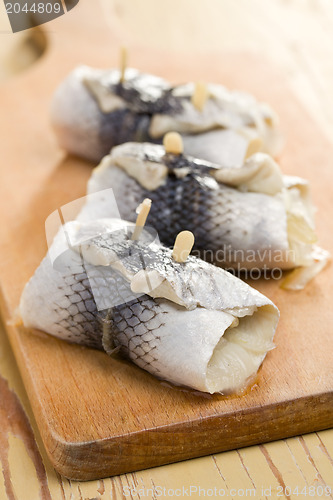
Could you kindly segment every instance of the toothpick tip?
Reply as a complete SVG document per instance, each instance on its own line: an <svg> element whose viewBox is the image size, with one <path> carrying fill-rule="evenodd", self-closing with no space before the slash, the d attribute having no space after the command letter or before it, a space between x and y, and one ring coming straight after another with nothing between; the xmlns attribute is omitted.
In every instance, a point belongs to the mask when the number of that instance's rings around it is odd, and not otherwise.
<svg viewBox="0 0 333 500"><path fill-rule="evenodd" d="M140 235L145 224L151 208L152 200L148 198L145 198L141 204L139 206L136 211L138 215L137 216L136 223L131 239L135 240L139 239Z"/></svg>
<svg viewBox="0 0 333 500"><path fill-rule="evenodd" d="M166 153L177 154L182 154L183 152L183 143L182 138L180 134L176 132L169 132L164 136L163 141L163 143Z"/></svg>
<svg viewBox="0 0 333 500"><path fill-rule="evenodd" d="M193 233L190 231L186 230L179 233L176 238L173 250L172 256L175 261L179 263L185 263L193 247L195 239Z"/></svg>
<svg viewBox="0 0 333 500"><path fill-rule="evenodd" d="M200 111L202 111L208 98L208 90L206 84L202 82L197 82L195 85L194 92L191 98L192 103L194 107L195 107Z"/></svg>

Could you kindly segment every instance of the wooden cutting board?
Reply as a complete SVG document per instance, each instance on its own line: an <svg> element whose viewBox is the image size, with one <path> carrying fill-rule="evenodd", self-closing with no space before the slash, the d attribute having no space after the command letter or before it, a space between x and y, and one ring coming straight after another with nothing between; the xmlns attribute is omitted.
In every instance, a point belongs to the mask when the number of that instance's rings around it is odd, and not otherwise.
<svg viewBox="0 0 333 500"><path fill-rule="evenodd" d="M65 343L43 333L14 326L13 321L23 287L46 252L44 223L47 216L62 205L83 195L92 166L76 158L68 157L58 149L49 124L48 110L52 93L62 78L79 62L102 67L115 66L118 58L117 29L108 30L92 2L82 0L73 11L50 24L49 45L43 58L28 71L2 85L0 92L1 183L0 202L2 216L0 276L1 290L1 312L7 322L7 330L46 449L56 470L69 478L85 480L117 474L326 428L333 425L332 327L333 323L333 267L329 266L303 292L283 292L276 281L258 281L251 283L274 301L281 310L281 318L275 338L277 348L269 353L251 390L241 396L212 396L177 388L156 379L128 362L85 348ZM214 81L253 92L259 98L267 101L278 110L287 142L280 160L285 173L305 176L311 181L313 198L318 208L317 225L321 245L329 250L333 240L332 213L333 147L324 137L284 82L284 77L272 63L250 53L214 53L201 57L196 54L175 57L132 42L131 63L142 70L154 72L173 81L200 80Z"/></svg>

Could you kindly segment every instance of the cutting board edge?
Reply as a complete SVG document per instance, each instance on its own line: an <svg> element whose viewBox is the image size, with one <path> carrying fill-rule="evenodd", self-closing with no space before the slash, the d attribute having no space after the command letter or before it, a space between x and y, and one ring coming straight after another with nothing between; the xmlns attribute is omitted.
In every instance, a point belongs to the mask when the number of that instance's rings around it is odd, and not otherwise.
<svg viewBox="0 0 333 500"><path fill-rule="evenodd" d="M93 480L163 465L235 449L326 429L333 427L333 391L307 397L272 404L263 409L258 419L257 407L238 412L242 417L242 423L238 428L238 433L232 432L235 422L236 413L215 415L187 422L181 422L110 437L83 442L69 442L53 431L47 421L43 419L39 412L34 412L49 459L58 473L71 480ZM294 421L300 414L307 417L298 421ZM310 416L309 404L313 408ZM35 398L31 398L33 408ZM160 446L168 440L168 445ZM195 432L196 440L191 439ZM290 412L290 404L294 408ZM201 445L198 449L198 441Z"/></svg>

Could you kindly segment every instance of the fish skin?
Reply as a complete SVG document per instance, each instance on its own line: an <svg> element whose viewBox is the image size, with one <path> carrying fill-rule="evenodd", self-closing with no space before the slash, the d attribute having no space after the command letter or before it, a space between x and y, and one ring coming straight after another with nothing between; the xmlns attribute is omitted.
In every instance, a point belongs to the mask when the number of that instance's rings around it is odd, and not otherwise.
<svg viewBox="0 0 333 500"><path fill-rule="evenodd" d="M148 114L136 114L127 109L120 109L110 113L101 112L98 105L82 82L80 69L64 80L56 91L51 106L51 121L61 147L75 155L81 156L93 162L98 161L109 152L112 147L123 142L130 140L141 142L149 139L148 132L150 118Z"/></svg>
<svg viewBox="0 0 333 500"><path fill-rule="evenodd" d="M26 285L21 298L20 307L20 313L26 326L36 328L73 343L83 344L93 348L102 349L102 337L98 333L100 329L100 321L88 277L85 264L76 252L68 250L66 254L66 258L61 271L54 268L48 254L36 271L33 278Z"/></svg>
<svg viewBox="0 0 333 500"><path fill-rule="evenodd" d="M194 253L207 261L239 273L253 269L289 269L299 266L309 266L313 262L310 237L315 239L313 213L313 208L308 190L308 183L302 179L283 176L278 166L271 157L263 153L255 153L240 167L226 167L182 154L178 155L166 153L162 146L149 143L126 143L114 148L93 172L88 182L88 195L100 196L100 201L92 203L88 200L79 217L87 220L106 216L113 217L120 213L121 218L134 222L136 217L136 208L144 198L149 198L152 202L147 224L156 229L162 244L172 247L178 233L185 229L193 232L195 238ZM117 214L108 207L102 196L107 189L112 189L117 205ZM308 242L290 223L295 219L299 227L310 235Z"/></svg>
<svg viewBox="0 0 333 500"><path fill-rule="evenodd" d="M22 296L20 310L26 327L38 328L64 340L111 353L114 348L121 347L121 353L132 360L139 366L155 374L159 374L158 361L149 354L159 340L158 330L163 322L163 316L168 313L153 299L145 294L134 300L128 283L116 272L103 266L91 266L86 262L73 250L68 250L60 271L54 269L48 256L42 261L33 278L27 285ZM98 310L96 292L102 297L106 294L115 296L115 303L121 296L124 303L115 307ZM31 313L36 310L36 306L39 310L38 314L32 321ZM47 289L40 286L47 281ZM95 278L94 293L91 285Z"/></svg>
<svg viewBox="0 0 333 500"><path fill-rule="evenodd" d="M119 83L119 70L110 71L103 77L103 85L111 93L119 97L125 101L127 109L131 110L133 113L153 115L157 113L166 114L173 114L182 112L183 108L181 99L175 97L172 92L172 87L164 79L129 68L126 72L126 77L124 81ZM84 83L89 88L89 79L86 79Z"/></svg>
<svg viewBox="0 0 333 500"><path fill-rule="evenodd" d="M270 347L278 318L278 311L271 301L228 273L192 257L189 262L188 269L198 267L197 272L202 274L201 265L206 272L209 285L203 280L204 291L193 285L192 296L197 300L207 300L208 309L204 307L195 307L190 299L185 307L164 298L154 298L146 294L136 294L131 290L130 281L113 267L118 257L129 273L135 274L140 267L140 253L151 268L156 268L172 282L180 294L186 296L187 291L181 288L182 274L192 276L186 266L172 262L169 249L160 250L157 244L153 243L150 251L145 242L128 242L128 235L123 242L117 233L115 242L110 234L99 236L77 247L67 248L64 233L60 232L56 237L57 248L64 250L53 263L47 255L32 278L27 284L21 297L20 310L24 325L29 328L37 328L65 340L98 349L103 349L111 355L115 348L140 367L160 378L207 392L215 392L216 388L207 378L206 371L211 357L225 330L235 322L237 316L252 315L259 309L268 309L269 319L267 326L267 343L254 357L249 369L258 369ZM83 257L85 251L93 246L97 260L103 250L111 257L112 265L94 265ZM219 389L235 390L239 387L227 385ZM228 305L234 313L222 310ZM102 303L105 298L109 299L109 303ZM236 347L242 352L243 347ZM225 296L221 297L221 289Z"/></svg>
<svg viewBox="0 0 333 500"><path fill-rule="evenodd" d="M244 266L259 267L270 265L269 256L277 252L288 252L287 221L283 199L278 196L273 197L260 193L242 192L217 182L212 176L198 173L190 174L183 178L179 178L173 175L168 176L164 185L152 191L145 189L134 179L117 166L114 165L101 171L95 170L88 183L88 193L95 193L103 189L112 188L116 199L121 218L135 223L135 210L144 198L151 198L152 204L146 225L155 228L162 243L168 246L173 246L176 235L184 229L192 231L195 236L194 249L207 260L218 263L224 267ZM81 213L82 219L96 218L116 215L108 212L102 201L92 206L88 203ZM250 250L256 254L252 262L241 262L233 252L240 249L245 254ZM268 255L267 259L261 256Z"/></svg>
<svg viewBox="0 0 333 500"><path fill-rule="evenodd" d="M220 311L208 311L202 308L187 310L178 305L164 299L153 299L146 295L116 308L112 312L111 322L113 331L106 331L103 336L103 345L106 352L112 354L113 349L119 349L121 354L156 377L206 392L210 392L206 379L206 371L207 365L217 343L216 332L223 331L233 323L233 317ZM258 368L264 358L262 354Z"/></svg>
<svg viewBox="0 0 333 500"><path fill-rule="evenodd" d="M162 116L181 117L184 110L184 104L190 103L189 95L176 95L177 87L171 87L169 83L164 80L153 75L148 75L127 68L126 75L132 70L136 76L132 79L126 80L124 84L119 85L119 74L117 70L106 71L93 69L86 66L80 66L73 71L60 85L56 91L51 106L51 120L60 146L70 153L80 156L94 162L98 162L116 145L131 141L161 143L163 134L156 136L150 131L154 117ZM254 133L258 127L257 135L262 133L268 137L263 149L275 154L280 150L280 139L275 140L271 135L278 134L276 129L265 126L266 107L257 102L256 118L251 117L251 113L246 114L246 108L239 116L239 120L249 132ZM102 81L101 86L109 87L113 95L124 100L125 107L109 112L102 112L100 107L93 93L89 87L89 79ZM205 139L205 133L193 134L190 130L186 132L186 123L184 135L191 134L187 151L191 153L192 144L195 151L202 151L205 159L212 160L216 155L210 156L212 138L209 139L209 147L205 149L200 146ZM205 132L212 130L226 130L230 129L211 124ZM217 148L224 138L218 134L214 139L217 143ZM102 83L106 74L111 74L111 82ZM157 86L161 85L159 91L154 96ZM258 119L261 124L259 128Z"/></svg>
<svg viewBox="0 0 333 500"><path fill-rule="evenodd" d="M154 273L159 279L154 281L154 286L148 286L149 295L156 298L166 298L166 289L159 295L159 285L168 283L173 293L172 301L181 305L191 310L197 307L202 307L208 310L222 310L239 317L253 313L253 298L256 298L256 307L264 306L267 299L262 295L231 274L191 255L187 259L185 263L178 263L172 257L172 250L150 239L150 235L145 229L139 241L128 241L121 230L116 236L112 235L112 245L110 245L110 237L108 233L94 237L90 242L80 244L80 253L87 264L98 266L103 265L109 270L109 265L125 276L133 285L137 276L144 271L146 278L143 285L146 290L146 282ZM242 306L238 305L240 294Z"/></svg>

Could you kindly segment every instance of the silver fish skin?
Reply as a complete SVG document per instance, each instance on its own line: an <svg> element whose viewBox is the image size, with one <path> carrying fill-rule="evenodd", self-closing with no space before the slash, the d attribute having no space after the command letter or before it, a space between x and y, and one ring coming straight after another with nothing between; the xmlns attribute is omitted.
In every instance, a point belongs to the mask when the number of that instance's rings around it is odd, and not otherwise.
<svg viewBox="0 0 333 500"><path fill-rule="evenodd" d="M121 84L119 70L100 70L80 65L61 83L54 96L51 108L51 120L60 146L69 152L95 162L100 161L110 150L114 146L130 141L138 141L161 142L164 134L171 130L179 131L184 137L185 151L207 160L237 164L243 160L250 138L260 137L263 142L263 150L275 155L282 147L281 135L278 129L278 118L268 105L258 102L251 96L245 93L230 91L221 85L209 85L210 96L203 111L199 111L191 104L191 96L194 90L193 84L172 86L165 80L156 76L143 73L131 68L127 68L125 81Z"/></svg>
<svg viewBox="0 0 333 500"><path fill-rule="evenodd" d="M291 217L296 217L296 222L309 228L310 235L314 235L313 215L306 181L282 175L276 163L267 155L260 153L254 155L240 168L223 168L214 164L183 155L166 155L163 147L158 145L129 143L114 148L93 172L88 184L88 194L100 193L100 201L86 204L81 213L81 220L116 216L107 208L103 194L104 189L113 188L121 218L134 222L136 217L135 210L144 198L150 198L153 203L146 223L157 230L161 243L172 246L178 233L185 229L192 231L195 236L194 253L222 267L239 270L269 268L288 269L311 262L312 242L300 241L290 233L289 222Z"/></svg>
<svg viewBox="0 0 333 500"><path fill-rule="evenodd" d="M159 378L205 392L220 392L227 393L243 389L259 368L267 353L273 346L272 340L280 313L271 301L229 273L192 257L184 265L173 262L170 251L144 235L137 243L130 240L130 224L122 222L124 230L120 230L119 221L104 219L90 223L70 222L57 235L54 242L56 252L46 256L22 293L20 311L24 325L28 328L37 328L65 340L104 350L111 355L116 349L139 366ZM105 228L104 233L91 238L96 226ZM68 246L68 236L73 245Z"/></svg>

